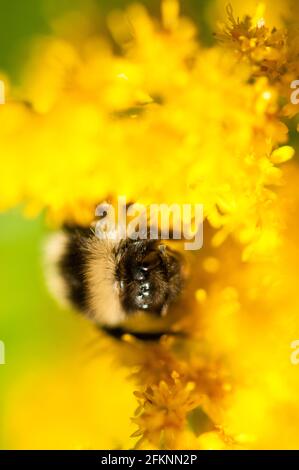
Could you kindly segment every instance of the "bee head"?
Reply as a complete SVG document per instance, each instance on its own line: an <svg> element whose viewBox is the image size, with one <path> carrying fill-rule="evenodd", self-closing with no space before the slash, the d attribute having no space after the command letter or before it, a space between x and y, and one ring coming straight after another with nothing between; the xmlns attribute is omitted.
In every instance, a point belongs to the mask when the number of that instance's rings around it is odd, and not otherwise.
<svg viewBox="0 0 299 470"><path fill-rule="evenodd" d="M116 279L119 284L120 300L125 311L129 314L140 310L155 314L162 315L166 313L169 304L173 302L178 296L182 287L181 262L180 255L172 250L160 241L152 240L138 240L136 241L127 239L119 248L117 255Z"/></svg>

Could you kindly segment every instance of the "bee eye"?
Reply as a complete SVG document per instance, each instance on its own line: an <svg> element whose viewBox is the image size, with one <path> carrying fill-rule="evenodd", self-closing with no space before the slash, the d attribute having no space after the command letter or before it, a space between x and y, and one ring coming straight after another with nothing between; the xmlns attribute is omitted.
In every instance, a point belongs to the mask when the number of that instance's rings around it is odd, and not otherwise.
<svg viewBox="0 0 299 470"><path fill-rule="evenodd" d="M143 259L140 265L141 270L146 271L152 270L153 269L160 265L161 260L159 255L160 254L155 251L150 251Z"/></svg>
<svg viewBox="0 0 299 470"><path fill-rule="evenodd" d="M152 271L160 265L161 261L161 259L158 252L152 250L147 253L141 261L131 267L131 272L132 278L136 281L143 281L148 278L150 272Z"/></svg>
<svg viewBox="0 0 299 470"><path fill-rule="evenodd" d="M167 310L168 304L174 300L180 291L181 286L180 269L180 262L175 259L175 254L164 245L156 243L139 242L129 242L125 245L123 245L116 277L119 283L119 292L120 300L126 314L143 311L149 314L160 315L164 315Z"/></svg>

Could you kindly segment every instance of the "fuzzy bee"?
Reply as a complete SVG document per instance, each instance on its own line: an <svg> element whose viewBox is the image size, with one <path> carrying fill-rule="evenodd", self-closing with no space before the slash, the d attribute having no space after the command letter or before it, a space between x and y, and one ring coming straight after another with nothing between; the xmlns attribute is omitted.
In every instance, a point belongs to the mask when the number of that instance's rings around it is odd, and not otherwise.
<svg viewBox="0 0 299 470"><path fill-rule="evenodd" d="M183 257L178 251L174 250L164 241L160 240L123 238L114 240L108 237L97 237L93 229L76 226L66 226L63 230L53 235L47 243L46 256L48 285L53 294L61 301L83 313L97 325L113 336L121 338L124 333L130 333L141 339L157 339L171 330L172 320L176 318L175 308L181 296L185 277Z"/></svg>

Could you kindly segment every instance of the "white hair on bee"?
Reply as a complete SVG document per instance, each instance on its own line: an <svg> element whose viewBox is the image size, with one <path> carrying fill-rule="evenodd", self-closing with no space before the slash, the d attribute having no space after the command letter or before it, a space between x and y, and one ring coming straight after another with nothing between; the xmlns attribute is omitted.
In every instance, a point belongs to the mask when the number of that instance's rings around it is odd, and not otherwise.
<svg viewBox="0 0 299 470"><path fill-rule="evenodd" d="M68 236L63 232L61 231L48 236L43 248L43 255L45 278L48 289L51 294L61 306L66 307L71 305L69 298L68 287L66 280L61 274L59 268L59 263L64 255L66 246L68 241Z"/></svg>

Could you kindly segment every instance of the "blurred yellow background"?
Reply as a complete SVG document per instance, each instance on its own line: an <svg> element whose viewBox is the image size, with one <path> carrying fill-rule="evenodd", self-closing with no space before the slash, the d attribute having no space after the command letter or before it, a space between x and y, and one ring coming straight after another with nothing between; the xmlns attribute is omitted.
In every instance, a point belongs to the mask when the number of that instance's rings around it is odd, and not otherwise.
<svg viewBox="0 0 299 470"><path fill-rule="evenodd" d="M219 184L219 212L214 210L212 194L210 221L216 227L227 208L233 215L227 218L228 233L221 232L216 240L225 242L223 248L208 246L207 259L202 263L205 274L202 289L196 292L199 311L203 318L204 339L199 335L199 342L210 341L212 366L206 374L201 355L196 348L189 371L185 362L190 345L171 370L173 356L163 350L153 351L153 357L158 357L153 371L144 358L149 374L158 374L168 371L174 390L162 380L143 395L132 395L137 386L127 377L135 371L133 360L128 366L116 361L110 349L112 343L103 338L82 316L60 308L49 295L45 286L41 255L44 241L49 232L44 212L34 218L25 218L22 205L0 215L0 283L1 295L0 338L5 344L6 365L0 365L0 448L10 449L17 448L132 448L135 442L130 436L137 429L131 420L138 400L146 411L139 423L154 448L159 439L155 433L160 415L151 409L152 402L160 410L168 409L163 400L171 404L171 419L182 405L182 416L192 421L193 386L201 397L200 407L219 424L223 416L217 401L222 393L228 393L230 404L222 428L220 424L215 432L204 434L197 446L204 448L221 448L226 446L264 447L297 446L294 417L299 415L296 397L299 373L289 362L289 345L298 330L296 288L297 232L289 200L294 206L298 200L298 172L296 160L284 174L286 186L273 209L272 193L263 190L280 184L280 175L270 146L269 156L265 150L272 138L277 146L284 143L286 128L275 120L275 89L268 90L266 81L250 88L248 81L238 95L230 64L223 60L225 83L218 83L218 55L209 48L201 66L203 71L209 66L198 94L201 99L208 89L215 108L208 112L209 123L217 123L217 129L209 128L203 141L210 153L201 156L206 166L204 176L218 175L212 183ZM80 11L81 1L0 0L0 68L18 88L21 71L30 56L32 38L49 32L49 21L69 11ZM213 33L217 20L225 16L225 1L181 1L181 12L191 17L199 29L201 43L208 48L216 42ZM252 210L246 191L261 204L261 238L247 251L225 243L229 231L234 232L238 241L245 244L254 231L258 211ZM192 115L192 105L202 107L186 92L186 101L190 106L190 122L184 122L184 115L169 113L173 126L188 137L188 126L193 126L196 134L199 119L205 128L205 116ZM219 169L219 152L225 147L224 156L228 157L237 137L245 147L251 143L251 129L258 143L242 164L242 158L223 162L222 173ZM283 250L276 252L277 258L266 261L258 257L269 249L276 250L276 223L283 211L287 212L284 222L288 229L283 236ZM230 198L230 187L221 181L223 174L239 192L235 198L253 223L239 230L240 214L234 214L234 197ZM278 0L268 8L268 23L280 26L282 9L286 15L289 7ZM108 11L131 3L131 1L97 1L102 14L100 28L107 32L104 19ZM176 150L176 136L152 127L158 136L155 149L166 140L165 149ZM237 15L254 12L258 2L249 2L245 5L238 1L235 10ZM160 15L160 1L141 0L154 17ZM174 194L181 181L176 175L182 173L173 165L169 188ZM291 121L289 146L299 147L295 123ZM192 135L183 142L191 153L200 144ZM202 177L200 165L193 168L194 186ZM189 24L183 23L182 36L189 47ZM233 124L233 131L226 134L225 121L226 111ZM186 448L195 444L188 434L179 442ZM231 441L226 435L226 423L235 434ZM209 195L211 181L207 181L202 194ZM214 135L228 136L225 142L218 142ZM192 383L192 366L199 374ZM11 157L1 154L1 165ZM288 149L275 157L287 158ZM231 91L236 101L228 106ZM251 255L256 264L245 265ZM229 361L232 377L226 377ZM232 390L237 392L233 400L229 394ZM171 429L169 442L175 442ZM217 111L222 117L217 122Z"/></svg>

